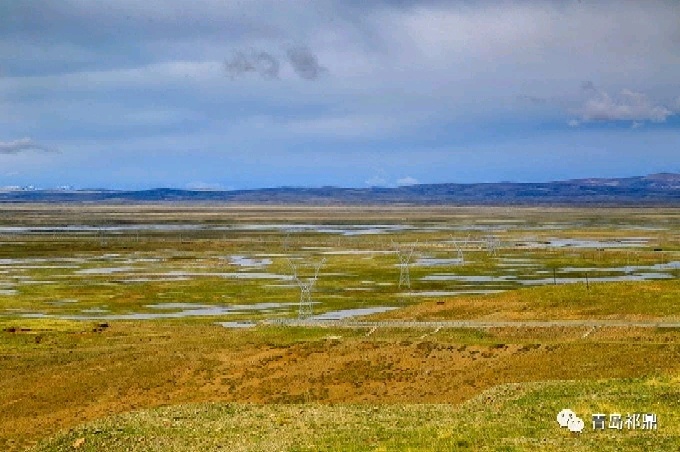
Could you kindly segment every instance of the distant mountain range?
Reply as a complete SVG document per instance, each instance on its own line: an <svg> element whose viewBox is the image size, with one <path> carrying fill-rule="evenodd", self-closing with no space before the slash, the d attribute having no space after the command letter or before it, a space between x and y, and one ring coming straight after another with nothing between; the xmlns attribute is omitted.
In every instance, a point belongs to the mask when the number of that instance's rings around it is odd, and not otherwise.
<svg viewBox="0 0 680 452"><path fill-rule="evenodd" d="M327 187L316 188L288 187L225 191L191 190L164 188L135 191L111 190L0 190L0 202L107 202L111 203L158 202L201 202L277 204L305 204L316 205L339 204L401 204L424 205L659 205L671 205L680 206L680 173L661 173L645 176L609 179L603 178L581 179L540 183L517 183L511 182L460 184L451 183L414 185L391 188L349 188Z"/></svg>

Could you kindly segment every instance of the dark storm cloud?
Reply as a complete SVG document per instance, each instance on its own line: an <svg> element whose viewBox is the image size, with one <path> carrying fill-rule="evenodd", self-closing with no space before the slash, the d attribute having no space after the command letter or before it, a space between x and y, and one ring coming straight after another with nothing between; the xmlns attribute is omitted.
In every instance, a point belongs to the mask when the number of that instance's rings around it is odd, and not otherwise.
<svg viewBox="0 0 680 452"><path fill-rule="evenodd" d="M0 142L0 154L17 154L21 152L30 151L57 152L57 150L35 142L29 138L24 138L22 139L5 142Z"/></svg>
<svg viewBox="0 0 680 452"><path fill-rule="evenodd" d="M252 51L248 53L237 51L231 58L225 62L225 69L232 80L242 75L249 73L256 73L264 78L271 79L278 78L280 66L278 59L269 53L261 51L257 52Z"/></svg>
<svg viewBox="0 0 680 452"><path fill-rule="evenodd" d="M247 52L241 51L236 51L231 58L225 61L225 69L230 78L233 80L239 77L250 73L257 74L262 77L268 79L274 79L278 78L281 64L279 59L270 53L265 51L256 51L252 50ZM287 61L298 76L303 79L308 80L315 80L328 71L327 69L319 64L317 56L306 46L290 47L286 53Z"/></svg>
<svg viewBox="0 0 680 452"><path fill-rule="evenodd" d="M327 69L319 64L318 59L311 51L309 48L302 46L288 49L287 54L288 60L296 73L302 78L308 80L314 80L318 78L323 74L327 72Z"/></svg>
<svg viewBox="0 0 680 452"><path fill-rule="evenodd" d="M273 56L265 52L260 52L255 55L255 60L257 64L258 71L263 77L270 78L277 78L279 73L279 61Z"/></svg>
<svg viewBox="0 0 680 452"><path fill-rule="evenodd" d="M581 89L584 91L597 91L597 90L593 82L589 80L588 80L581 82Z"/></svg>

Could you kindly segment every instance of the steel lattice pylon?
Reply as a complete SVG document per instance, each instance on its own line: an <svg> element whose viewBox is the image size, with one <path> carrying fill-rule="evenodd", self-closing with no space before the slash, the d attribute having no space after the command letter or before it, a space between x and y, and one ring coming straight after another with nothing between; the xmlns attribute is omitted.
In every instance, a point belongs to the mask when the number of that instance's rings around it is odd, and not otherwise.
<svg viewBox="0 0 680 452"><path fill-rule="evenodd" d="M298 317L301 319L309 318L313 313L311 292L313 287L313 282L309 283L299 283L300 291L300 300Z"/></svg>
<svg viewBox="0 0 680 452"><path fill-rule="evenodd" d="M468 243L470 239L470 235L468 235L462 245L463 246L459 245L459 241L457 240L452 236L451 235L451 239L456 249L457 253L457 258L460 264L464 264L465 263L464 256L464 251L467 247Z"/></svg>
<svg viewBox="0 0 680 452"><path fill-rule="evenodd" d="M289 260L289 264L292 270L294 279L300 289L300 299L298 315L299 319L309 318L313 313L313 307L312 292L318 277L319 270L325 261L323 258L314 268L314 276L302 279L298 277L297 271L297 267L293 262Z"/></svg>
<svg viewBox="0 0 680 452"><path fill-rule="evenodd" d="M493 235L490 235L485 238L485 244L487 252L490 255L495 256L497 255L497 251L500 245L500 241L497 237Z"/></svg>
<svg viewBox="0 0 680 452"><path fill-rule="evenodd" d="M392 243L393 247L394 247L400 262L399 266L400 268L400 274L398 287L401 289L403 287L411 288L410 277L410 267L409 267L415 246L415 243L408 251L403 249L393 242Z"/></svg>

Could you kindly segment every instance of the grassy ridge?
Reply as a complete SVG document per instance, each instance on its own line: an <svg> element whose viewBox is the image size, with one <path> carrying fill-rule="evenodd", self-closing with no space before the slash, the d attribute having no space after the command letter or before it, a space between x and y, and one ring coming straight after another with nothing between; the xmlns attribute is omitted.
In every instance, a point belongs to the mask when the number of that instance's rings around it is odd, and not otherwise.
<svg viewBox="0 0 680 452"><path fill-rule="evenodd" d="M446 403L456 405L500 384L565 379L584 381L628 377L668 379L680 373L680 333L673 330L602 328L584 338L587 328L549 328L538 330L519 328L418 330L378 329L368 336L366 329L263 327L245 331L227 330L201 320L114 322L104 329L90 322L60 322L52 324L34 319L23 325L23 331L0 331L0 342L0 447L5 450L19 449L52 432L98 418L147 407L209 401L293 404L304 411L307 403L327 404L352 403L389 405Z"/></svg>
<svg viewBox="0 0 680 452"><path fill-rule="evenodd" d="M665 379L636 379L581 382L553 382L505 385L488 390L459 406L436 405L264 405L218 404L186 405L134 412L93 422L43 441L34 451L73 451L73 444L82 444L79 449L85 451L193 451L216 450L245 451L308 451L487 450L521 451L528 450L563 451L676 450L680 444L680 390L677 380ZM616 413L654 412L658 417L658 430L593 430L590 416L595 413ZM555 419L558 411L570 407L584 420L586 427L580 435L560 429Z"/></svg>

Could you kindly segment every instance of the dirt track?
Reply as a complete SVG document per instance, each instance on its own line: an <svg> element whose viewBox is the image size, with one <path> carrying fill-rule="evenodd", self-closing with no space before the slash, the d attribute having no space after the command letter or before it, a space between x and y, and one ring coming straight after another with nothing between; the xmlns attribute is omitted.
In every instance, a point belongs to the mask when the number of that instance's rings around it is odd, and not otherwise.
<svg viewBox="0 0 680 452"><path fill-rule="evenodd" d="M279 321L275 323L291 326L324 327L367 328L415 328L419 329L438 328L497 328L501 327L536 328L565 327L595 327L652 328L680 328L680 322L654 322L603 320L565 320L543 321L476 321L472 320L452 321L403 321L399 320L377 321L325 321L303 320L291 320L289 321Z"/></svg>

